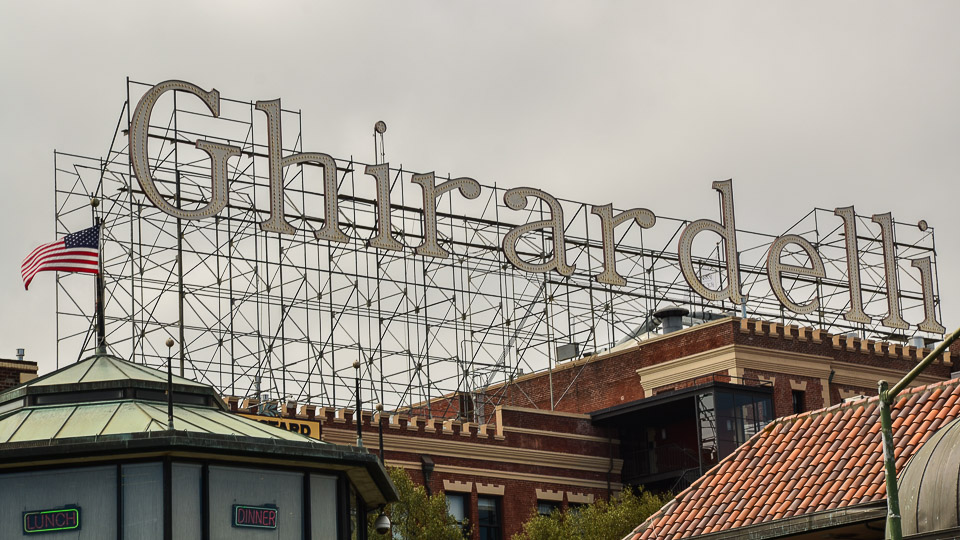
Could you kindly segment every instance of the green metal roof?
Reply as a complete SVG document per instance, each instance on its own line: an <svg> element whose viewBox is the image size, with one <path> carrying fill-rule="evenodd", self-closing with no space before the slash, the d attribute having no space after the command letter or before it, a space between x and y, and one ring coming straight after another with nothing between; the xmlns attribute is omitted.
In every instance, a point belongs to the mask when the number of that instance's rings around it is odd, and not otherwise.
<svg viewBox="0 0 960 540"><path fill-rule="evenodd" d="M0 468L121 459L127 454L208 456L217 460L255 460L283 464L295 462L305 467L344 471L370 506L396 500L396 490L378 459L364 449L324 442L231 413L213 387L179 377L172 377L174 430L168 429L168 395L167 373L104 354L98 354L0 394Z"/></svg>
<svg viewBox="0 0 960 540"><path fill-rule="evenodd" d="M144 366L132 363L111 355L103 354L98 354L44 376L28 382L23 386L36 387L125 380L130 380L156 382L166 384L167 380L166 373ZM205 385L189 379L173 376L173 384L205 388Z"/></svg>
<svg viewBox="0 0 960 540"><path fill-rule="evenodd" d="M8 390L0 395L0 418L4 414L23 407L57 404L90 402L115 401L123 399L164 400L168 390L167 373L145 366L132 363L108 354L98 354L71 365ZM174 376L171 383L175 402L214 407L225 411L229 410L212 387L192 380Z"/></svg>
<svg viewBox="0 0 960 540"><path fill-rule="evenodd" d="M0 443L49 440L60 438L140 433L167 430L167 373L132 363L108 354L98 354L17 387L0 395ZM228 435L304 442L320 445L330 444L230 413L212 387L182 377L173 377L174 413L175 430L203 434Z"/></svg>
<svg viewBox="0 0 960 540"><path fill-rule="evenodd" d="M20 409L0 419L0 443L17 442L160 431L167 430L167 411L165 403L136 400L124 400L88 403L29 407ZM174 408L174 426L177 430L207 434L230 435L307 442L323 445L328 444L282 429L271 426L211 407L176 404Z"/></svg>
<svg viewBox="0 0 960 540"><path fill-rule="evenodd" d="M901 521L903 535L938 533L936 538L956 538L955 533L960 524L960 419L954 419L936 431L910 459L900 473L899 482Z"/></svg>

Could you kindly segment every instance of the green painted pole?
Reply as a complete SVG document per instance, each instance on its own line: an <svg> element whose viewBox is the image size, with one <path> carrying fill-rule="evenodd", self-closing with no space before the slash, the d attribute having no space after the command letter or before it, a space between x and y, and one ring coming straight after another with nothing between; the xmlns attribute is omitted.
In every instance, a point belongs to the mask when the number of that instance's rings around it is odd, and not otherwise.
<svg viewBox="0 0 960 540"><path fill-rule="evenodd" d="M879 398L882 442L888 510L885 539L890 540L902 540L902 535L899 497L892 425L892 417L891 410L898 394L906 388L912 381L950 346L960 335L960 328L958 328L948 336L930 353L896 384L890 389L886 381L879 381Z"/></svg>
<svg viewBox="0 0 960 540"><path fill-rule="evenodd" d="M890 540L902 540L902 536L896 466L892 428L892 419L891 415L892 399L888 399L888 382L880 380L879 382L881 433L887 497L887 514L885 539Z"/></svg>

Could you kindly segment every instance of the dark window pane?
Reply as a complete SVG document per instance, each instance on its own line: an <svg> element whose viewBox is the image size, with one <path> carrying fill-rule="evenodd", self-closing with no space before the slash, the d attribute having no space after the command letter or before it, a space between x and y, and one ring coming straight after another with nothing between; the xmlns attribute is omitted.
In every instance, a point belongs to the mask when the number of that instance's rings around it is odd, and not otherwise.
<svg viewBox="0 0 960 540"><path fill-rule="evenodd" d="M794 414L805 412L805 391L795 390L792 392L793 410Z"/></svg>
<svg viewBox="0 0 960 540"><path fill-rule="evenodd" d="M733 395L728 392L716 392L716 410L718 415L733 415L734 403Z"/></svg>
<svg viewBox="0 0 960 540"><path fill-rule="evenodd" d="M550 515L554 510L558 510L560 507L559 501L555 501L537 500L537 510L538 514L543 515Z"/></svg>
<svg viewBox="0 0 960 540"><path fill-rule="evenodd" d="M478 529L480 540L501 540L502 536L501 527L501 502L499 497L480 496L478 499Z"/></svg>

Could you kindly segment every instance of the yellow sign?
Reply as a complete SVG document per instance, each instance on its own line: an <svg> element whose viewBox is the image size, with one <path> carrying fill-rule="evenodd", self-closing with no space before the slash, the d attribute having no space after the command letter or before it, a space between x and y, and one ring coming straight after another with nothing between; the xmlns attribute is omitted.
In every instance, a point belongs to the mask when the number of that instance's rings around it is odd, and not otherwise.
<svg viewBox="0 0 960 540"><path fill-rule="evenodd" d="M319 422L290 418L273 417L247 414L240 415L267 424L317 439L320 439L321 428Z"/></svg>

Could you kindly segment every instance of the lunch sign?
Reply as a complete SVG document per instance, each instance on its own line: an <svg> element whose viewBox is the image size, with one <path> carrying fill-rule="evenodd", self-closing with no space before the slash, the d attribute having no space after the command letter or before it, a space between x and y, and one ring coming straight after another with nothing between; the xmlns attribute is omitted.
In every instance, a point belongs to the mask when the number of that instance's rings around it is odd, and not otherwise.
<svg viewBox="0 0 960 540"><path fill-rule="evenodd" d="M43 533L51 533L74 530L79 530L81 525L80 516L80 507L76 506L69 506L63 508L42 510L26 511L22 513L23 525L23 535L29 535Z"/></svg>
<svg viewBox="0 0 960 540"><path fill-rule="evenodd" d="M163 213L184 221L214 219L227 207L230 193L229 163L244 152L241 147L212 140L196 139L195 146L209 158L209 196L200 207L186 209L162 195L151 172L148 146L151 115L160 97L169 92L180 91L199 98L214 119L220 116L220 93L185 81L169 80L151 87L138 102L130 120L128 132L130 163L146 198ZM744 302L735 223L733 185L729 179L711 184L720 196L721 220L699 219L686 224L677 239L677 254L680 270L691 291L708 301ZM260 230L286 236L298 233L285 216L284 172L291 166L309 164L323 168L323 225L312 232L317 241L341 244L351 241L340 225L337 167L333 156L319 152L282 153L280 99L255 101L255 109L265 115L268 141L269 191L267 217L258 223ZM559 200L545 191L530 186L505 190L502 201L510 210L523 211L536 204L546 209L540 219L517 225L503 235L499 248L512 266L526 273L571 276L577 267L567 260L563 207ZM439 182L434 173L413 174L410 181L420 187L421 242L407 248L393 233L390 170L389 163L368 164L363 171L375 184L377 227L366 245L371 249L391 251L409 250L424 258L445 259L451 255L437 237L438 198L446 194L470 200L481 196L482 184L469 177L450 178ZM798 234L784 234L770 243L764 267L770 290L783 308L799 315L814 313L822 303L817 292L801 300L793 299L783 279L817 280L827 277L827 269L816 245ZM599 221L602 259L592 277L596 282L615 287L626 285L626 279L618 271L616 233L626 225L649 229L656 226L657 216L645 207L616 211L612 204L590 206L590 213ZM852 206L836 208L837 226L843 230L848 301L842 317L852 323L869 325L877 319L865 313L856 215ZM882 279L885 285L887 311L879 323L890 329L905 331L912 326L903 318L898 273L898 256L892 215L888 212L872 215L871 222L879 227L883 261ZM913 322L919 331L941 334L946 330L937 319L935 296L935 272L932 256L910 258L911 280L918 283L922 295L923 319ZM716 282L698 276L693 250L694 239L706 231L722 239L722 278ZM523 236L545 232L551 244L541 258L522 257L518 246ZM786 254L805 254L806 265L787 262Z"/></svg>

